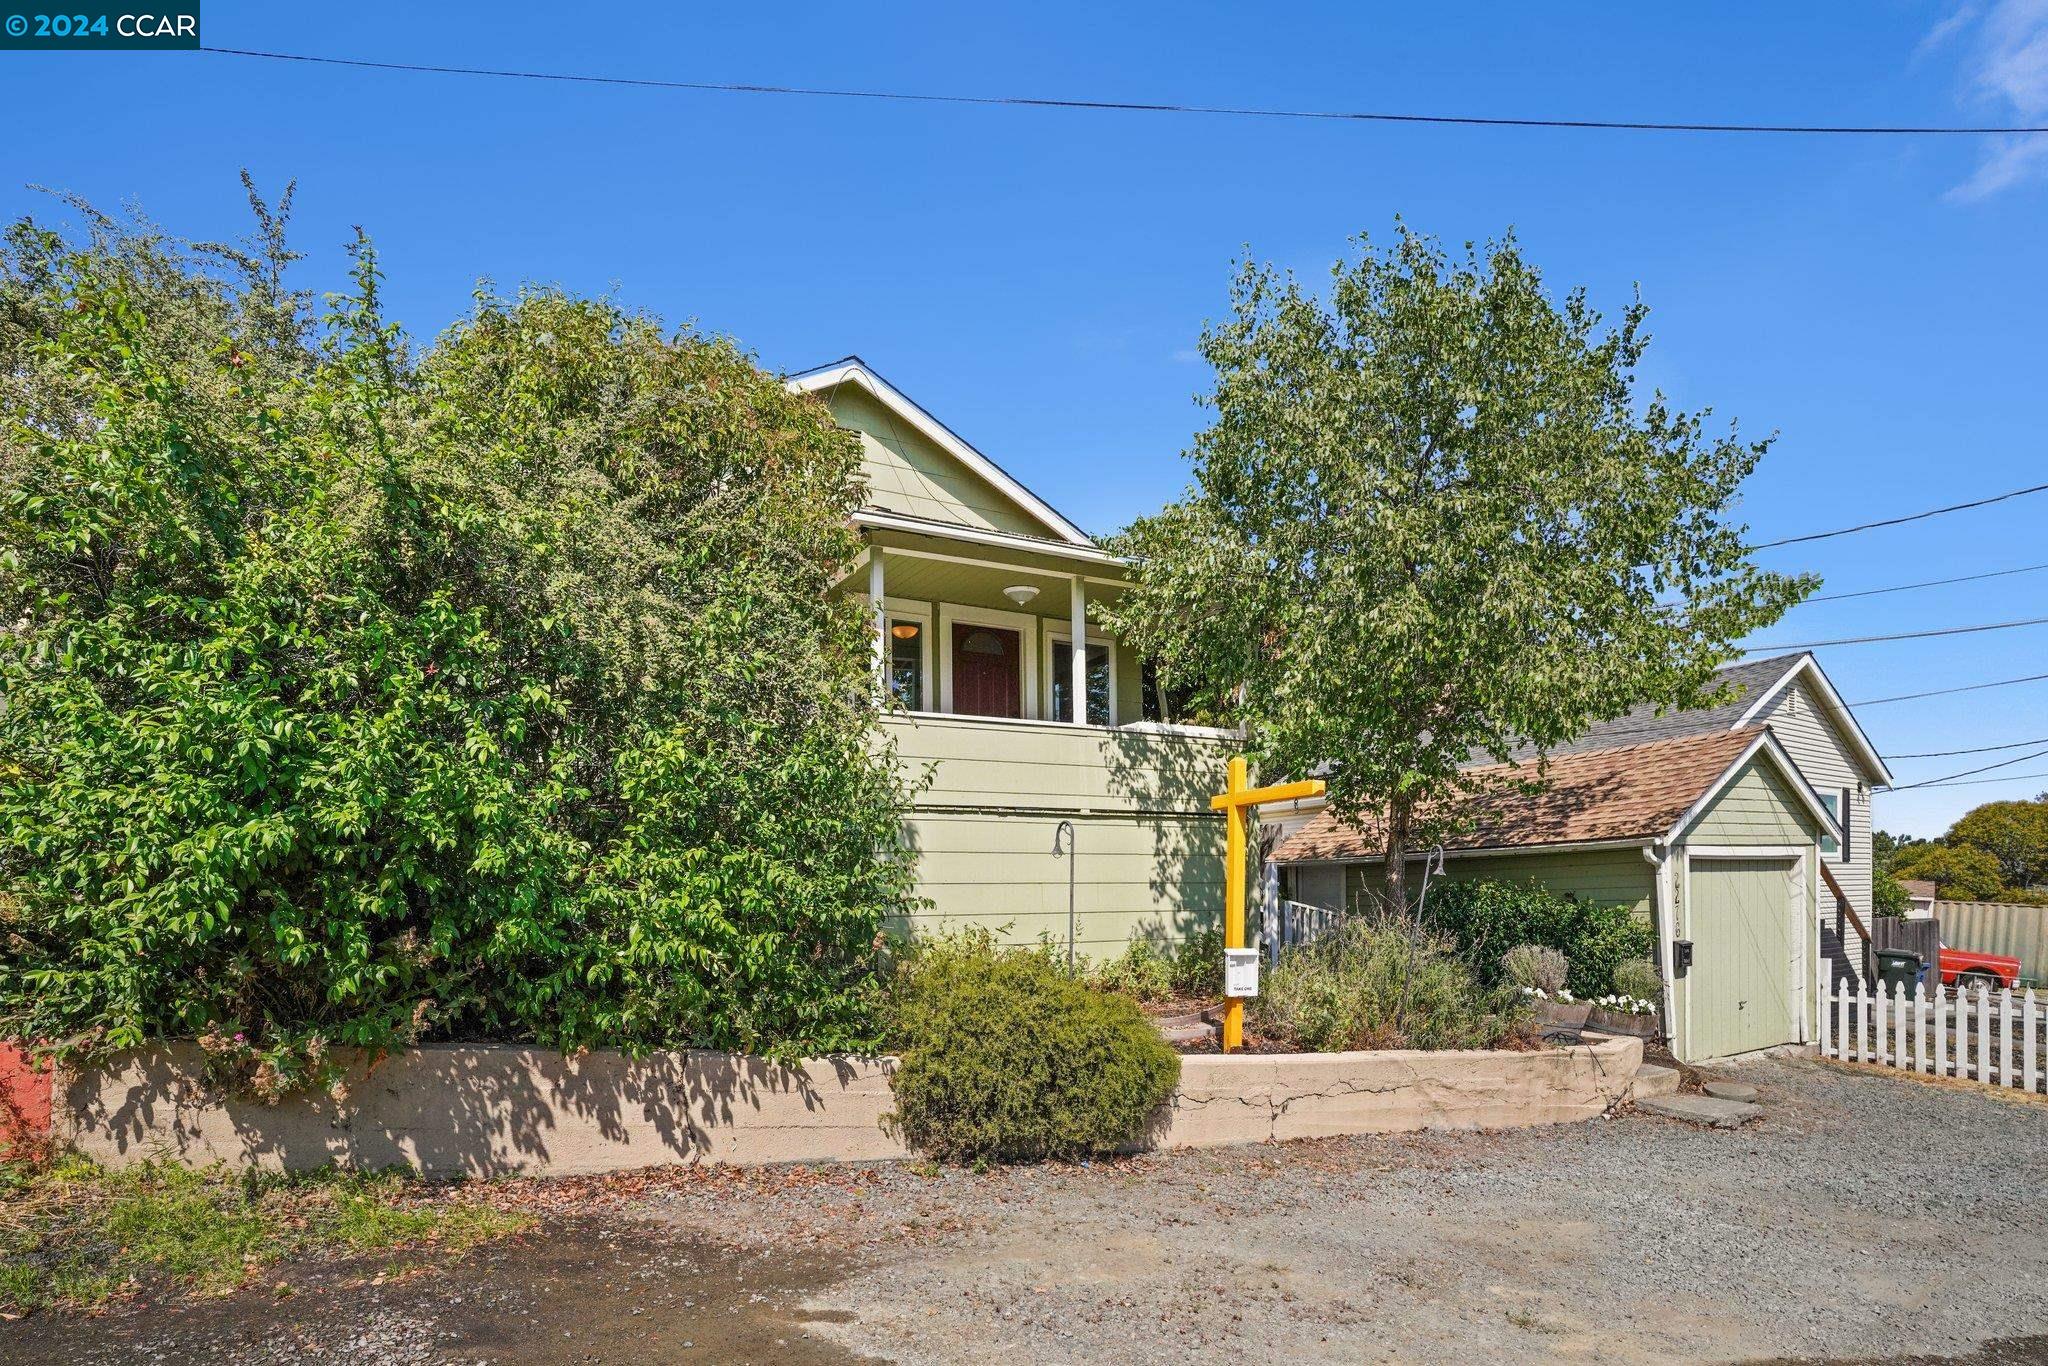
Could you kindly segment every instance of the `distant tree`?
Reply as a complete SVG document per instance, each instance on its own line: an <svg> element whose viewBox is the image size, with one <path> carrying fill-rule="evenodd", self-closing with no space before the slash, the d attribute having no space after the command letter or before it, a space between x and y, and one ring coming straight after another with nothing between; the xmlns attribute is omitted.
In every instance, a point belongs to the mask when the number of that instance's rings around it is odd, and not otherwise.
<svg viewBox="0 0 2048 1366"><path fill-rule="evenodd" d="M1636 389L1647 310L1635 302L1610 331L1580 291L1554 298L1511 238L1452 262L1435 241L1401 228L1397 242L1335 267L1326 294L1247 261L1235 281L1232 318L1205 330L1200 349L1215 373L1214 422L1194 439L1192 489L1119 539L1135 563L1133 588L1104 613L1175 686L1195 685L1233 701L1263 772L1326 775L1336 813L1384 831L1389 897L1405 898L1405 855L1454 821L1473 755L1551 748L1638 704L1697 704L1737 638L1776 619L1814 583L1756 568L1733 510L1738 488L1769 444L1706 433L1704 422Z"/></svg>
<svg viewBox="0 0 2048 1366"><path fill-rule="evenodd" d="M2024 889L2048 880L2048 803L2037 801L1999 801L1978 806L1959 819L1948 831L1947 842L1953 845L1967 845L1986 852L1997 860L2003 882L2011 888Z"/></svg>
<svg viewBox="0 0 2048 1366"><path fill-rule="evenodd" d="M1895 859L1911 848L1926 844L1926 840L1909 835L1894 835L1882 830L1873 829L1872 836L1873 867L1877 872L1887 871L1894 865Z"/></svg>
<svg viewBox="0 0 2048 1366"><path fill-rule="evenodd" d="M1946 899L1983 900L1996 898L2002 886L1998 862L1993 856L1972 846L1928 843L1915 846L1908 852L1898 856L1891 871L1895 878L1929 881L1935 884L1938 896Z"/></svg>

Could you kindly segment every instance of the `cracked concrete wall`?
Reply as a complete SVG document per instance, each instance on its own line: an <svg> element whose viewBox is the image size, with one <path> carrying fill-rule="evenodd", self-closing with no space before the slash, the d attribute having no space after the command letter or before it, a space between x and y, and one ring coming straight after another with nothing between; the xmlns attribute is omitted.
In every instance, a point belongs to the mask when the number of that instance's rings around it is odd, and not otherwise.
<svg viewBox="0 0 2048 1366"><path fill-rule="evenodd" d="M761 1163L890 1160L912 1155L884 1126L895 1060L816 1059L791 1067L735 1055L679 1051L634 1058L601 1049L577 1055L509 1046L430 1046L351 1068L341 1093L294 1096L272 1105L224 1097L206 1081L203 1055L189 1044L126 1053L103 1067L58 1076L57 1138L104 1165L120 1166L152 1158L287 1170L408 1166L432 1175L588 1174L679 1162ZM1149 1135L1148 1147L1177 1148L1432 1128L1509 1127L1590 1119L1628 1095L1642 1053L1639 1040L1619 1039L1590 1046L1529 1052L1373 1052L1318 1055L1195 1055L1184 1058L1181 1086Z"/></svg>
<svg viewBox="0 0 2048 1366"><path fill-rule="evenodd" d="M1161 1148L1206 1147L1271 1140L1420 1130L1517 1127L1590 1120L1630 1096L1642 1053L1641 1040L1617 1038L1570 1048L1529 1051L1387 1051L1322 1054L1191 1056L1184 1059L1180 1086L1153 1137Z"/></svg>

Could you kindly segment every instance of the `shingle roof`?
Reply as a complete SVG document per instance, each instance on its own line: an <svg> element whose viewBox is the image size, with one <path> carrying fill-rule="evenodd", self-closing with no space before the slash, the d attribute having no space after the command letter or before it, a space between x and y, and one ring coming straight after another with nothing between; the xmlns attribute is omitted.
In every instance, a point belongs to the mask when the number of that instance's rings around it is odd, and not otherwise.
<svg viewBox="0 0 2048 1366"><path fill-rule="evenodd" d="M1541 790L1530 796L1515 785L1537 776L1537 761L1483 767L1467 771L1481 786L1463 805L1462 835L1444 841L1449 850L1534 847L1663 837L1765 729L1759 726L1730 731L1725 726L1711 733L1552 755ZM1278 863L1375 857L1384 852L1384 835L1376 828L1347 827L1325 809L1280 844L1273 856Z"/></svg>
<svg viewBox="0 0 2048 1366"><path fill-rule="evenodd" d="M1900 885L1911 897L1933 900L1938 894L1938 884L1930 880L1914 879L1900 879Z"/></svg>
<svg viewBox="0 0 2048 1366"><path fill-rule="evenodd" d="M1759 695L1767 691L1805 658L1804 652L1732 664L1717 671L1717 685L1729 688L1727 699L1709 707L1660 713L1652 706L1640 706L1613 720L1598 723L1574 740L1549 750L1554 755L1642 744L1658 740L1731 730ZM1533 750L1518 751L1517 758L1533 754Z"/></svg>

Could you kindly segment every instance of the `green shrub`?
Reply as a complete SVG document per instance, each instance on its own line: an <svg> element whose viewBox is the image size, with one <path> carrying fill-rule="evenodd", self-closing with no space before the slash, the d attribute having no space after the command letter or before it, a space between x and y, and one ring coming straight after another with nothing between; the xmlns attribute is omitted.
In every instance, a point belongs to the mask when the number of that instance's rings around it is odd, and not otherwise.
<svg viewBox="0 0 2048 1366"><path fill-rule="evenodd" d="M1144 935L1134 935L1122 956L1089 967L1088 981L1101 989L1120 992L1143 1002L1213 997L1222 993L1223 951L1221 930L1199 930L1176 944L1161 945Z"/></svg>
<svg viewBox="0 0 2048 1366"><path fill-rule="evenodd" d="M1501 960L1501 978L1514 986L1540 990L1555 996L1567 982L1569 966L1565 956L1556 949L1545 946L1524 944L1508 950Z"/></svg>
<svg viewBox="0 0 2048 1366"><path fill-rule="evenodd" d="M1617 994L1651 1002L1660 1002L1662 998L1662 977L1656 965L1648 959L1628 959L1619 964L1613 972L1613 990Z"/></svg>
<svg viewBox="0 0 2048 1366"><path fill-rule="evenodd" d="M280 283L290 262L276 217L262 207L261 250L195 249L96 217L82 242L20 222L0 242L0 843L0 1037L49 1038L85 1054L164 1038L209 1039L220 1072L266 1094L319 1081L337 1044L387 1049L436 1038L801 1052L874 1046L875 936L910 895L897 771L874 736L866 622L831 586L860 547L847 519L863 499L858 442L729 343L550 290L487 298L430 348L413 348L381 314L374 258L359 246L354 289L324 322Z"/></svg>
<svg viewBox="0 0 2048 1366"><path fill-rule="evenodd" d="M1621 962L1653 955L1657 941L1654 927L1626 906L1578 900L1534 883L1519 884L1484 880L1432 886L1426 906L1429 926L1450 936L1489 982L1499 980L1501 954L1509 947L1525 944L1545 946L1562 952L1570 965L1566 985L1581 1000L1614 992L1613 973Z"/></svg>
<svg viewBox="0 0 2048 1366"><path fill-rule="evenodd" d="M1887 873L1878 872L1873 879L1873 910L1876 915L1895 918L1904 918L1911 910L1911 895L1898 879Z"/></svg>
<svg viewBox="0 0 2048 1366"><path fill-rule="evenodd" d="M1285 954L1268 976L1250 1010L1255 1029L1312 1051L1400 1048L1443 1049L1492 1047L1519 1029L1523 1013L1512 988L1482 984L1449 938L1424 932L1398 917L1355 916L1336 931Z"/></svg>
<svg viewBox="0 0 2048 1366"><path fill-rule="evenodd" d="M1042 949L1002 949L984 932L970 932L913 946L891 984L886 1016L890 1040L901 1056L894 1081L895 1124L911 1146L945 1161L1070 1159L1110 1152L1137 1140L1179 1080L1179 1058L1129 998L1070 979L1059 961Z"/></svg>

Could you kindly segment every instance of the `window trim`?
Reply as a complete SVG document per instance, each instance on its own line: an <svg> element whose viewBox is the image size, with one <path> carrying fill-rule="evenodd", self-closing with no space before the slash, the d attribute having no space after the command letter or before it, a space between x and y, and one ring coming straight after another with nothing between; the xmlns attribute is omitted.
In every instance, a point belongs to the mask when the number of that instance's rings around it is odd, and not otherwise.
<svg viewBox="0 0 2048 1366"><path fill-rule="evenodd" d="M922 693L917 706L908 709L914 712L930 713L934 711L934 657L932 642L934 631L932 602L904 599L885 594L882 600L882 606L892 625L897 619L914 620L920 625ZM872 624L874 617L873 599L867 594L858 595L867 606L868 621Z"/></svg>
<svg viewBox="0 0 2048 1366"><path fill-rule="evenodd" d="M1048 720L1058 721L1053 708L1053 689L1056 680L1053 659L1054 643L1072 643L1071 625L1049 621L1041 632L1042 668L1044 679L1042 714ZM1087 645L1103 645L1106 649L1108 669L1108 718L1102 725L1113 727L1117 724L1118 681L1117 652L1113 637L1092 627L1087 630Z"/></svg>

